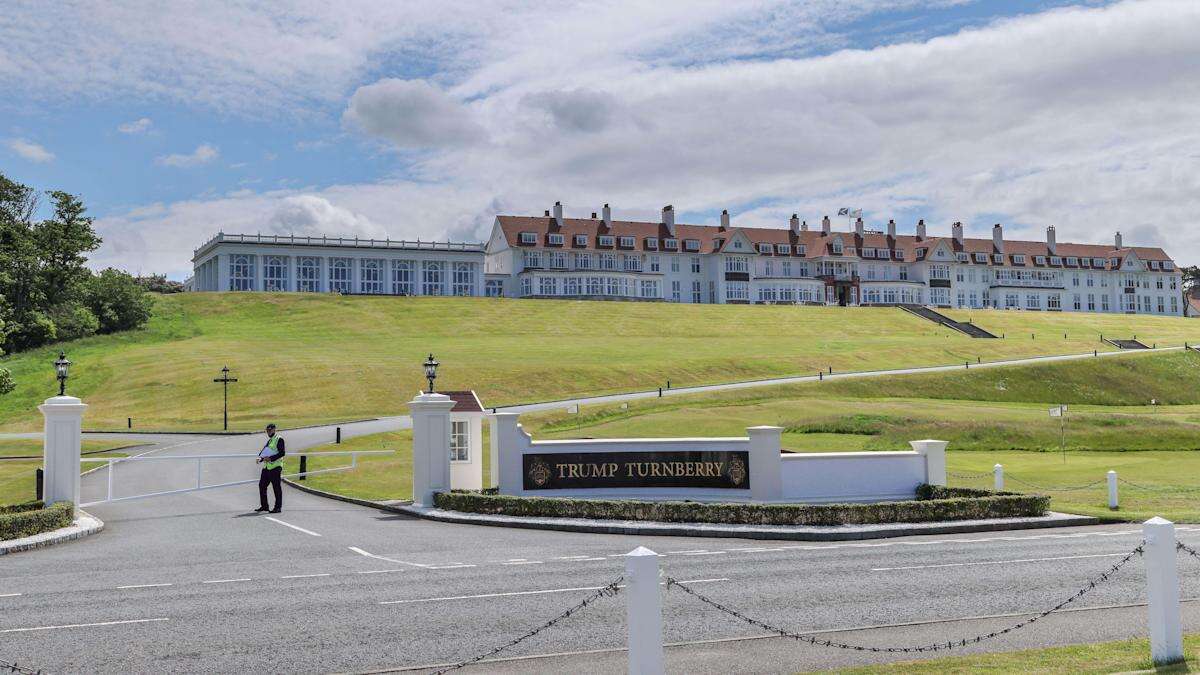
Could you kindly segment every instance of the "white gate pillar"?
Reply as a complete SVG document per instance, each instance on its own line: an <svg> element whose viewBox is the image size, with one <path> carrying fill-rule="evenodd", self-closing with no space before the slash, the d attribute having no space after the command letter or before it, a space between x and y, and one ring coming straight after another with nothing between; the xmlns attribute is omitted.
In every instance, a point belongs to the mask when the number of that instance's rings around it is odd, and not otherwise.
<svg viewBox="0 0 1200 675"><path fill-rule="evenodd" d="M782 498L782 475L781 440L782 428L774 426L757 426L746 428L749 439L749 467L751 496L756 501L775 501Z"/></svg>
<svg viewBox="0 0 1200 675"><path fill-rule="evenodd" d="M663 646L662 600L660 587L658 554L644 547L640 546L626 555L626 577L628 671L631 675L660 675L665 672Z"/></svg>
<svg viewBox="0 0 1200 675"><path fill-rule="evenodd" d="M925 482L930 485L947 486L946 459L946 449L949 442L937 440L928 439L926 440L910 441L910 446L919 454L925 457L926 463L926 475Z"/></svg>
<svg viewBox="0 0 1200 675"><path fill-rule="evenodd" d="M1145 542L1145 567L1147 578L1147 589L1151 652L1153 661L1156 666L1184 660L1180 606L1180 591L1177 568L1177 546L1174 523L1160 517L1154 517L1142 524Z"/></svg>
<svg viewBox="0 0 1200 675"><path fill-rule="evenodd" d="M451 485L450 444L451 423L449 414L455 403L448 396L435 393L429 394L421 393L409 403L413 433L413 502L418 506L433 507L433 493L438 492L449 492Z"/></svg>
<svg viewBox="0 0 1200 675"><path fill-rule="evenodd" d="M78 507L80 492L80 464L82 432L82 417L88 406L75 397L67 396L57 396L46 400L39 408L44 417L44 466L43 489L44 501L47 505L62 501L68 501Z"/></svg>

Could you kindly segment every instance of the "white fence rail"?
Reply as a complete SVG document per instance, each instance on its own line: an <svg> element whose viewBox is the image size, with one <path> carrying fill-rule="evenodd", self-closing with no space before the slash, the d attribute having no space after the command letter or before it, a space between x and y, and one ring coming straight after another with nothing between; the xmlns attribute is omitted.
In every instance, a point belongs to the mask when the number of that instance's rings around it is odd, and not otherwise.
<svg viewBox="0 0 1200 675"><path fill-rule="evenodd" d="M103 503L124 501L192 492L255 483L259 482L257 478L207 485L203 485L202 474L204 460L227 459L258 459L258 454L234 454L181 455L165 456L149 456L110 458L81 458L80 462L99 463L106 463L106 498L78 504L85 507ZM153 492L144 494L120 497L114 497L114 471L117 464L171 461L194 461L196 466L194 487ZM346 466L285 474L285 477L303 477L325 473L344 471L356 468L359 455L394 454L389 449L379 451L331 451L291 453L287 456L325 457L340 456L350 456L350 464Z"/></svg>

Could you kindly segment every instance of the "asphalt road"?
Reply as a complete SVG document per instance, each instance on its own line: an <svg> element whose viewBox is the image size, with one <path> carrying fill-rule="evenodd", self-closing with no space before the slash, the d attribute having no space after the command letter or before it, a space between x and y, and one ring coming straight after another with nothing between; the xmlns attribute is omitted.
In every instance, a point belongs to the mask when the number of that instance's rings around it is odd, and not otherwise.
<svg viewBox="0 0 1200 675"><path fill-rule="evenodd" d="M455 525L419 520L285 490L284 513L275 516L250 513L257 504L256 485L98 505L89 509L108 524L104 533L81 541L0 558L0 659L38 666L49 672L360 672L422 667L471 658L546 621L624 572L621 555L642 544L660 553L664 574L752 616L797 632L828 631L843 641L880 646L906 646L969 637L1007 626L1065 599L1139 544L1140 528L1128 525L830 544L580 534ZM698 603L675 589L665 596L665 639L671 643L667 661L673 673L789 672L912 657L839 650L762 637L764 632ZM473 667L480 672L622 672L625 622L621 595L601 601L503 654L512 659ZM1002 650L1145 635L1144 566L1137 558L1111 580L1070 606L1073 610L965 651ZM194 462L127 463L115 476L119 491L162 489L194 481ZM255 452L263 437L160 437L150 456ZM250 461L209 460L204 469L206 482L257 476ZM284 432L292 451L332 439L331 427ZM1200 560L1179 557L1184 597L1200 597ZM342 426L345 437L401 426L400 418ZM1186 602L1185 628L1200 630L1200 602ZM1200 527L1183 527L1181 539L1200 546ZM84 478L87 492L102 489L102 470Z"/></svg>

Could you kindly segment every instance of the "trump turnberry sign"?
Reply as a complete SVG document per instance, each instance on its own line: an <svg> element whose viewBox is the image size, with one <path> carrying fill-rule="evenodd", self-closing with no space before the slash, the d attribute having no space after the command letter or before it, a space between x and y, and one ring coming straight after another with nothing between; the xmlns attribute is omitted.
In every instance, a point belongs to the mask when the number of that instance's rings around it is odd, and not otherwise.
<svg viewBox="0 0 1200 675"><path fill-rule="evenodd" d="M608 488L712 488L750 490L748 451L635 451L621 452L532 453L522 455L524 490L546 490Z"/></svg>

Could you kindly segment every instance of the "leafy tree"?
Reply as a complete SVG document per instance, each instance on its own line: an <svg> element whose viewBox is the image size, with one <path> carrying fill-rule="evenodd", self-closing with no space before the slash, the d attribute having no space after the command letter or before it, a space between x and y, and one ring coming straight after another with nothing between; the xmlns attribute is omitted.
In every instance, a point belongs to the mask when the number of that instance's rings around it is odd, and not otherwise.
<svg viewBox="0 0 1200 675"><path fill-rule="evenodd" d="M1200 266L1189 266L1181 267L1180 271L1182 275L1182 289L1187 292L1200 283Z"/></svg>
<svg viewBox="0 0 1200 675"><path fill-rule="evenodd" d="M179 293L184 291L184 285L180 282L168 280L165 275L157 274L152 274L147 276L140 276L136 277L137 282L147 291L165 294Z"/></svg>
<svg viewBox="0 0 1200 675"><path fill-rule="evenodd" d="M15 383L9 370L5 369L0 369L0 395L10 393L15 387Z"/></svg>
<svg viewBox="0 0 1200 675"><path fill-rule="evenodd" d="M107 333L140 327L151 317L152 301L134 277L127 273L113 268L108 268L92 278L86 287L84 304L99 321L99 333Z"/></svg>
<svg viewBox="0 0 1200 675"><path fill-rule="evenodd" d="M61 191L53 191L49 193L54 206L54 217L34 225L33 232L41 265L40 284L48 302L52 305L74 300L91 275L85 264L87 260L86 254L97 249L101 241L92 228L92 219L84 215L86 209L77 197Z"/></svg>

